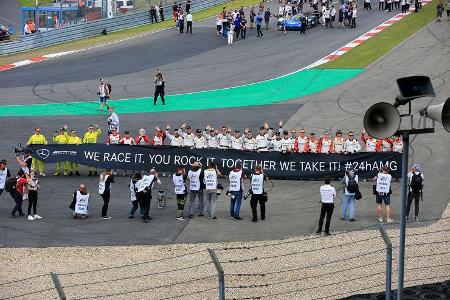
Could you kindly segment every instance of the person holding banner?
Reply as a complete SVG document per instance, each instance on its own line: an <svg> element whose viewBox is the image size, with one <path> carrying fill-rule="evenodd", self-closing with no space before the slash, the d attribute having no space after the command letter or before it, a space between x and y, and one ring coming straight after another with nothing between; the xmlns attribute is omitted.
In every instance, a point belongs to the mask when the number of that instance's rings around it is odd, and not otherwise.
<svg viewBox="0 0 450 300"><path fill-rule="evenodd" d="M75 145L79 145L82 144L82 140L81 139L77 134L76 130L71 130L71 134L68 138L67 140L67 144ZM79 174L80 166L80 165L71 161L70 160L68 164L69 168L69 176L73 176L73 172L75 171L75 175L77 176L81 176L80 172Z"/></svg>
<svg viewBox="0 0 450 300"><path fill-rule="evenodd" d="M302 127L300 130L299 136L294 140L294 152L303 153L308 152L309 150L309 138L305 135L305 131Z"/></svg>
<svg viewBox="0 0 450 300"><path fill-rule="evenodd" d="M35 132L29 139L27 143L27 145L47 145L48 143L44 135L41 134L41 129L39 128L35 128ZM36 171L38 171L37 166L39 169L40 175L44 177L47 175L44 172L44 165L42 161L38 160L34 157L32 160L32 169Z"/></svg>
<svg viewBox="0 0 450 300"><path fill-rule="evenodd" d="M197 129L196 132L196 137L195 135L193 142L194 140L194 148L196 149L200 149L207 148L207 141L204 135L203 134L201 129Z"/></svg>
<svg viewBox="0 0 450 300"><path fill-rule="evenodd" d="M141 128L139 131L139 135L136 137L135 142L136 145L148 145L149 143L149 138L147 134L146 136L146 132L144 128Z"/></svg>
<svg viewBox="0 0 450 300"><path fill-rule="evenodd" d="M67 125L64 125L60 130L58 135L58 131L55 131L55 133L53 137L53 142L57 144L66 144L68 143L68 139L69 137L67 133ZM56 165L56 171L53 176L60 176L61 174L61 170L63 170L64 177L68 175L69 165L69 161L64 161L66 162L57 162Z"/></svg>
<svg viewBox="0 0 450 300"><path fill-rule="evenodd" d="M107 220L105 219L110 219L111 217L107 215L108 208L110 199L110 184L115 182L114 181L114 177L112 174L111 170L106 170L100 174L99 189L99 193L104 203L102 207L102 209L101 218Z"/></svg>
<svg viewBox="0 0 450 300"><path fill-rule="evenodd" d="M230 136L231 146L232 149L238 150L242 150L244 145L244 141L243 138L240 133L240 130L236 129L233 136Z"/></svg>
<svg viewBox="0 0 450 300"><path fill-rule="evenodd" d="M203 216L204 203L203 199L203 192L204 186L203 179L204 175L202 171L202 167L200 162L196 161L193 165L191 170L188 171L189 187L190 200L189 207L189 218L193 218L195 201L196 197L198 197L199 204L198 205L198 215L199 217Z"/></svg>
<svg viewBox="0 0 450 300"><path fill-rule="evenodd" d="M114 109L111 105L108 109L109 113L108 120L108 134L110 134L114 128L118 131L116 132L120 132L120 127L119 129L120 124L120 121L118 116L114 111Z"/></svg>
<svg viewBox="0 0 450 300"><path fill-rule="evenodd" d="M215 161L211 161L207 170L204 171L204 176L205 192L207 204L207 211L210 219L217 219L216 214L216 209L218 197L217 191L218 181L218 176L222 175L217 166Z"/></svg>
<svg viewBox="0 0 450 300"><path fill-rule="evenodd" d="M344 153L345 149L345 140L342 135L342 131L341 130L337 130L336 133L336 135L333 141L333 152L336 153Z"/></svg>
<svg viewBox="0 0 450 300"><path fill-rule="evenodd" d="M344 146L344 153L347 154L356 153L360 151L361 151L361 146L358 140L354 138L354 134L351 130L348 134L348 139L345 141Z"/></svg>
<svg viewBox="0 0 450 300"><path fill-rule="evenodd" d="M93 125L89 125L88 130L84 135L83 140L83 144L93 144L97 143L98 136L99 137L100 137L102 132L101 131L98 125L95 125L95 131ZM88 176L98 176L97 168L88 166Z"/></svg>
<svg viewBox="0 0 450 300"><path fill-rule="evenodd" d="M80 184L79 189L73 193L73 199L71 204L70 207L73 211L73 217L76 218L79 216L83 219L87 218L88 216L88 207L90 195L87 191L87 190L84 184Z"/></svg>
<svg viewBox="0 0 450 300"><path fill-rule="evenodd" d="M376 198L376 205L377 203L376 211L379 222L383 222L382 213L382 203L384 202L385 206L386 216L386 223L392 223L394 219L391 219L390 199L391 191L391 185L392 177L389 173L389 167L385 166L381 169L383 170L373 179L377 181L376 182L375 190Z"/></svg>
<svg viewBox="0 0 450 300"><path fill-rule="evenodd" d="M186 194L187 194L185 182L187 178L185 170L183 167L178 167L180 168L177 168L176 172L172 177L174 185L174 191L176 195L178 209L177 210L177 220L181 221L185 220L183 214L184 212L184 208L186 200Z"/></svg>

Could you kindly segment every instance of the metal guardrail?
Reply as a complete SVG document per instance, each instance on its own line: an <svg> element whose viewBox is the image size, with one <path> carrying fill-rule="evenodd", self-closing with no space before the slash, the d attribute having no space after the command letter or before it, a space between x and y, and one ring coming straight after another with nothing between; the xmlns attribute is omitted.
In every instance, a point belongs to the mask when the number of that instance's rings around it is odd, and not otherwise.
<svg viewBox="0 0 450 300"><path fill-rule="evenodd" d="M56 289L58 293L59 299L61 300L65 300L67 299L63 289L59 280L59 278L57 274L53 272L50 273L50 274L53 281Z"/></svg>
<svg viewBox="0 0 450 300"><path fill-rule="evenodd" d="M225 278L224 271L216 254L214 250L215 249L207 248L209 254L215 266L218 273L219 287L218 292L219 290L219 295L218 299L221 300L225 300Z"/></svg>
<svg viewBox="0 0 450 300"><path fill-rule="evenodd" d="M392 272L392 244L390 239L383 225L379 224L378 228L385 243L386 247L386 271L385 292L385 299L387 300L391 300L391 294Z"/></svg>
<svg viewBox="0 0 450 300"><path fill-rule="evenodd" d="M151 23L150 15L148 11L142 11L140 12L127 14L108 19L104 19L82 23L54 30L23 36L17 41L0 44L0 56L41 48L47 47L58 44L100 35L105 28L107 32L112 32L131 28ZM230 0L193 0L191 6L191 11L195 12L228 2ZM164 15L166 20L172 18L172 7L164 7Z"/></svg>

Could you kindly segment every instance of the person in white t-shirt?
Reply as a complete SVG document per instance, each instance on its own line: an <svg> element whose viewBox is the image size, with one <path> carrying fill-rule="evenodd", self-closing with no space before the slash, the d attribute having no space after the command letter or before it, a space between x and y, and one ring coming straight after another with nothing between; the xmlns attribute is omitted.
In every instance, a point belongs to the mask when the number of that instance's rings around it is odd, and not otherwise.
<svg viewBox="0 0 450 300"><path fill-rule="evenodd" d="M218 177L222 175L220 171L219 171L215 162L211 161L208 168L204 171L204 175L205 193L207 204L207 209L209 216L209 218L213 219L217 219L216 214L216 209L218 197L217 191L218 181Z"/></svg>
<svg viewBox="0 0 450 300"><path fill-rule="evenodd" d="M242 168L242 166L239 162L229 174L229 188L227 194L231 197L230 210L230 218L234 220L243 220L240 216L240 211L243 194L244 185L243 184L244 174Z"/></svg>
<svg viewBox="0 0 450 300"><path fill-rule="evenodd" d="M192 34L192 27L193 17L191 13L189 12L187 12L186 19L187 30L186 31L187 34Z"/></svg>
<svg viewBox="0 0 450 300"><path fill-rule="evenodd" d="M321 201L322 204L321 209L318 228L316 233L321 235L323 224L324 219L326 215L325 231L325 235L330 235L329 229L330 227L330 223L334 208L334 201L337 195L335 188L330 185L331 177L327 176L325 179L325 184L320 187Z"/></svg>
<svg viewBox="0 0 450 300"><path fill-rule="evenodd" d="M198 197L198 208L197 212L199 217L203 216L204 203L203 198L203 191L204 187L203 180L203 175L201 163L197 160L193 165L191 170L188 171L190 201L189 206L189 218L193 218L195 201L196 197Z"/></svg>
<svg viewBox="0 0 450 300"><path fill-rule="evenodd" d="M391 218L390 200L391 188L392 177L389 173L389 169L386 165L382 169L382 171L373 179L377 181L376 182L375 192L376 196L376 205L377 203L376 211L379 222L383 222L382 213L382 201L385 205L386 217L386 223L392 223L393 221Z"/></svg>
<svg viewBox="0 0 450 300"><path fill-rule="evenodd" d="M187 177L184 167L181 167L177 168L176 173L172 176L174 186L174 190L176 197L178 209L177 212L177 220L181 220L180 221L184 220L184 215L183 217L185 203L186 201L186 195L187 193L186 188L185 181Z"/></svg>
<svg viewBox="0 0 450 300"><path fill-rule="evenodd" d="M265 208L265 204L267 201L267 195L264 190L264 181L268 181L268 177L264 174L261 166L257 165L255 168L255 173L251 175L251 180L250 178L251 186L251 197L250 204L252 212L253 217L251 221L253 222L257 222L257 204L259 203L260 206L261 220L265 220L266 214Z"/></svg>

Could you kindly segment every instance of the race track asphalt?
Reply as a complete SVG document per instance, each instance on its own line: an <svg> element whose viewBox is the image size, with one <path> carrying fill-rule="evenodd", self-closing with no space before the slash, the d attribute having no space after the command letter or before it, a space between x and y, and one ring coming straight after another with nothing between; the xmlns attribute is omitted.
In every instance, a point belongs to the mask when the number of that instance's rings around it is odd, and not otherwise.
<svg viewBox="0 0 450 300"><path fill-rule="evenodd" d="M285 74L303 67L331 52L390 17L387 13L374 11L368 14L361 11L357 29L336 29L327 31L322 27L311 30L303 38L293 31L284 36L278 32L270 31L258 40L250 30L246 41L238 41L230 47L214 35L214 20L210 19L195 24L193 37L180 36L172 29L143 38L101 49L89 50L70 57L61 58L0 73L0 105L92 100L96 98L96 79L104 76L113 84L114 98L147 96L154 90L151 81L155 67L160 66L167 76L168 93L173 94L251 83ZM99 181L92 178L55 178L51 177L41 178L42 190L40 195L38 212L45 219L34 222L7 217L14 203L7 194L0 195L0 246L113 245L265 239L274 239L294 235L311 233L315 229L319 206L317 192L320 182L276 181L272 190L267 223L250 224L250 206L244 201L242 213L244 219L241 223L228 220L228 198L221 197L218 210L219 220L215 224L206 219L195 218L189 221L179 222L175 219L175 204L172 198L165 210L158 210L153 202L151 211L155 219L150 225L126 219L130 204L126 178L119 178L114 186L110 207L111 220L99 220L101 201L97 194L90 203L91 218L84 221L72 219L68 207L72 193L79 183L85 183L94 194ZM174 126L186 122L195 127L229 125L235 128L257 128L265 119L274 125L280 120L289 120L289 127L305 127L307 131L336 128L361 130L362 122L360 112L353 114L353 109L363 110L369 103L352 102L355 98L371 93L370 102L382 100L376 96L379 91L390 88L396 77L409 72L406 65L392 63L391 73L374 81L364 75L326 92L277 105L148 114L131 114L121 116L121 128L135 132L143 126L151 133L154 127L170 123ZM20 140L23 144L38 125L48 137L65 122L82 134L88 124L98 124L106 130L106 116L61 116L41 118L10 117L1 119L2 125L0 156L8 160L13 171L17 171L12 149ZM357 223L339 222L340 199L337 204L332 223L333 230L354 229L374 223L373 204L369 192L371 187L368 183L363 185L363 191L370 200L363 202L358 208ZM440 53L448 53L448 40L441 43L429 38L429 32L424 30L399 51L411 53L422 47L439 47ZM448 161L439 156L448 140L443 139L430 160L441 166L430 176L443 177ZM358 95L350 93L343 112L335 108L341 102L343 86L347 92L360 77L364 79L357 88ZM449 203L446 197L438 197L439 205L424 209L423 218L439 217L443 203ZM428 65L423 61L413 71L431 73L439 62L434 60ZM173 198L171 184L166 184L168 196ZM394 219L398 219L398 202L394 206ZM431 27L433 34L442 35L438 28ZM47 174L51 175L54 167L49 165ZM443 194L441 188L436 190L436 195ZM444 54L440 59L449 59ZM440 78L448 77L445 72Z"/></svg>

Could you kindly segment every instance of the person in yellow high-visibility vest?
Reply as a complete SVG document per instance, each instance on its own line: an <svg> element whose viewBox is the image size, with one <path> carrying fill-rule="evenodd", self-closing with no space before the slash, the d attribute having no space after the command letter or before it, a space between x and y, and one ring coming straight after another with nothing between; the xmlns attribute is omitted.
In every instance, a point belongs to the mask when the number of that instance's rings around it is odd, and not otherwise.
<svg viewBox="0 0 450 300"><path fill-rule="evenodd" d="M48 143L44 135L41 134L41 129L39 128L35 128L35 132L29 139L27 143L27 145L47 145ZM43 162L33 157L32 162L32 170L38 171L36 167L38 167L40 175L44 177L46 176L44 172L44 166Z"/></svg>
<svg viewBox="0 0 450 300"><path fill-rule="evenodd" d="M59 144L67 144L68 142L69 135L67 133L67 125L64 125L64 127L60 129L59 133L57 132L56 131L53 137L53 142ZM64 176L68 176L69 167L69 163L70 162L67 161L63 162L58 162L56 165L56 171L53 176L60 176L63 168Z"/></svg>
<svg viewBox="0 0 450 300"><path fill-rule="evenodd" d="M83 143L86 144L93 144L97 143L97 139L101 136L101 131L98 125L95 125L95 131L93 125L89 125L88 130L85 134L83 139ZM94 167L88 167L88 172L89 170L88 176L92 176L94 172L94 176L98 176L98 173L96 168Z"/></svg>
<svg viewBox="0 0 450 300"><path fill-rule="evenodd" d="M68 140L67 144L74 145L78 145L82 144L82 140L81 139L77 134L76 130L71 130L71 133L69 137L68 136ZM75 175L79 176L81 175L79 172L79 164L73 162L69 162L69 176L73 176L73 172L75 171Z"/></svg>

